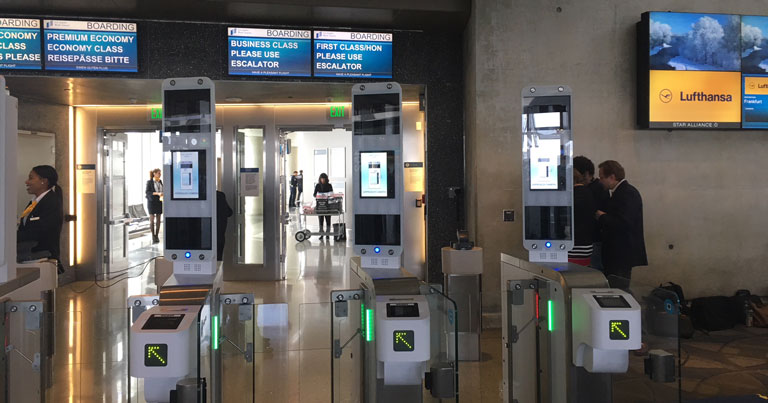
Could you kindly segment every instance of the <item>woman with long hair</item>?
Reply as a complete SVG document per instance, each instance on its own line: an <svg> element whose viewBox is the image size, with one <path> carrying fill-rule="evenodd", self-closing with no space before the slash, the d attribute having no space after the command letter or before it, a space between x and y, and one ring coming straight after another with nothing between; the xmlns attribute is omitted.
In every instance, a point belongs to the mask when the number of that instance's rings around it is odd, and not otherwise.
<svg viewBox="0 0 768 403"><path fill-rule="evenodd" d="M57 260L57 267L60 274L64 271L60 261L60 239L64 216L63 203L63 192L58 183L58 174L53 166L41 165L32 168L25 183L28 193L34 196L20 216L17 231L17 243L33 242L31 252L48 252L50 258Z"/></svg>
<svg viewBox="0 0 768 403"><path fill-rule="evenodd" d="M150 179L147 181L145 191L147 202L148 211L150 218L150 229L152 233L153 244L160 242L159 237L159 233L162 217L163 209L161 197L163 196L163 184L161 180L162 171L157 168L150 171Z"/></svg>
<svg viewBox="0 0 768 403"><path fill-rule="evenodd" d="M318 182L315 187L313 197L317 198L318 194L322 196L331 196L333 192L333 188L326 173L322 173L319 177ZM318 216L320 229L320 233L324 231L324 220L326 224L329 232L331 231L331 216ZM328 239L328 234L324 236Z"/></svg>

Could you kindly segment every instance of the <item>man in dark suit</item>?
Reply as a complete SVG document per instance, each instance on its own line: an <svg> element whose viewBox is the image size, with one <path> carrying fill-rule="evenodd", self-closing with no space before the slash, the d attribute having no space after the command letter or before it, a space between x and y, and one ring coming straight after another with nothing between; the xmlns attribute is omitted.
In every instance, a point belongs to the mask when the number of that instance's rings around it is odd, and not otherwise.
<svg viewBox="0 0 768 403"><path fill-rule="evenodd" d="M217 212L217 260L222 262L223 258L226 231L228 218L233 215L233 211L227 201L225 194L223 192L216 190L217 202L216 208Z"/></svg>
<svg viewBox="0 0 768 403"><path fill-rule="evenodd" d="M598 210L595 215L600 225L603 245L602 256L605 274L620 277L627 281L611 281L611 287L628 288L632 268L636 266L643 266L648 264L644 239L642 201L641 195L637 189L626 181L624 168L617 161L609 160L599 164L599 178L603 185L609 190L610 198L606 201L604 209Z"/></svg>

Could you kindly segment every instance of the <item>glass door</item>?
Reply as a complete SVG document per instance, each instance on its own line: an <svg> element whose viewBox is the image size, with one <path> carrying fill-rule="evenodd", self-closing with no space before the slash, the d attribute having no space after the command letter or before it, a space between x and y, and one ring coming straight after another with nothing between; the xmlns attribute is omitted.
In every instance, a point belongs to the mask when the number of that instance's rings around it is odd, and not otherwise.
<svg viewBox="0 0 768 403"><path fill-rule="evenodd" d="M104 247L104 272L113 271L127 265L128 257L128 240L126 222L128 214L125 191L126 186L125 167L125 158L127 138L125 133L112 133L106 132L104 136L103 180L104 186Z"/></svg>
<svg viewBox="0 0 768 403"><path fill-rule="evenodd" d="M236 250L236 263L264 265L264 161L264 128L236 128L235 132L236 142L235 217L237 241Z"/></svg>
<svg viewBox="0 0 768 403"><path fill-rule="evenodd" d="M280 205L280 227L279 231L280 237L280 254L279 258L280 268L280 273L285 273L287 242L287 227L290 221L290 217L286 194L287 178L287 156L290 152L290 141L288 138L288 132L280 131L279 138L279 157L278 161L279 177L279 193L278 198Z"/></svg>

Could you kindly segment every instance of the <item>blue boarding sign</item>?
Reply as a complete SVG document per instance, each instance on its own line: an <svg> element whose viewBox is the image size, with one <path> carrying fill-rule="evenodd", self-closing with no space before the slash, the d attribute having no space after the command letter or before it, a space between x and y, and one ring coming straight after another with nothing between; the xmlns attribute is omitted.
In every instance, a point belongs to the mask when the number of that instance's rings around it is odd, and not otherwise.
<svg viewBox="0 0 768 403"><path fill-rule="evenodd" d="M392 78L392 33L343 32L339 31L314 31L314 76L319 77L354 77L377 78Z"/></svg>
<svg viewBox="0 0 768 403"><path fill-rule="evenodd" d="M311 31L307 30L267 29L242 28L229 27L228 32L228 71L230 75L276 76L311 77Z"/></svg>
<svg viewBox="0 0 768 403"><path fill-rule="evenodd" d="M39 70L42 68L41 55L40 20L36 19L0 18L0 69L12 69Z"/></svg>
<svg viewBox="0 0 768 403"><path fill-rule="evenodd" d="M137 23L125 22L70 21L58 20L44 20L44 38L45 70L54 70L102 71L117 72L138 72L137 49Z"/></svg>

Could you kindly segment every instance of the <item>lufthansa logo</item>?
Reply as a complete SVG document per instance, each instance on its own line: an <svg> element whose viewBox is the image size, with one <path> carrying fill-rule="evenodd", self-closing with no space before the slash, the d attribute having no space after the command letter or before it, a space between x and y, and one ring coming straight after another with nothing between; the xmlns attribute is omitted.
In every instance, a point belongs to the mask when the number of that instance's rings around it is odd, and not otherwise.
<svg viewBox="0 0 768 403"><path fill-rule="evenodd" d="M672 93L669 89L664 89L660 91L659 96L660 100L664 103L668 103L672 101L673 94Z"/></svg>

